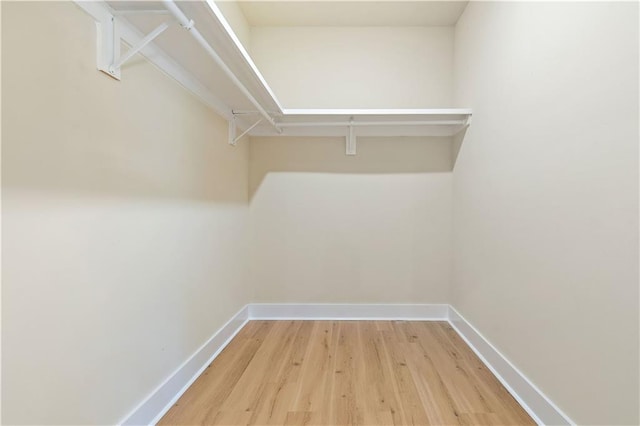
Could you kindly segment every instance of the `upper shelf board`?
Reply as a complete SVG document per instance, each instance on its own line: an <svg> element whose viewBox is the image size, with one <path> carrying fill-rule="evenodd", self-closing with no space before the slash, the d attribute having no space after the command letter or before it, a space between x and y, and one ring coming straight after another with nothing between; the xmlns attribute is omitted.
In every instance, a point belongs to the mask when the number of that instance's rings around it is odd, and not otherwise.
<svg viewBox="0 0 640 426"><path fill-rule="evenodd" d="M90 3L79 1L80 6L96 17L97 3L116 17L116 23L131 30L126 41L131 44L151 33L163 22L170 22L170 26L153 40L151 44L140 52L164 70L163 64L172 63L170 75L184 77L182 83L229 120L233 118L234 134L238 135L244 133L255 136L448 136L457 133L469 124L472 112L468 109L284 109L253 61L234 33L222 13L213 0L200 0L184 2L164 1L113 1ZM193 29L188 31L181 27L170 13L126 13L133 10L153 10L168 11L172 8L177 8L184 19L193 20L193 26L224 65L217 62L195 39ZM255 114L257 106L248 99L248 93L267 114ZM126 78L126 64L122 69L122 78ZM191 80L196 84L184 84ZM166 58L158 61L159 56Z"/></svg>
<svg viewBox="0 0 640 426"><path fill-rule="evenodd" d="M280 130L276 130L273 126L261 123L249 132L254 136L346 136L352 127L354 136L449 136L458 132L468 125L472 114L470 109L284 109L282 113L276 116L275 120ZM237 115L238 119L242 119L244 125L259 119L255 114L246 112Z"/></svg>
<svg viewBox="0 0 640 426"><path fill-rule="evenodd" d="M110 9L119 14L117 18L123 25L130 26L143 35L148 34L163 22L172 22L169 28L153 40L153 44L182 68L188 74L200 83L212 95L218 98L228 109L224 115L229 118L231 110L256 109L242 92L195 40L190 33L177 24L170 14L146 13L122 14L124 12L134 10L166 10L166 5L161 1L109 1L104 2ZM218 8L213 1L177 1L173 3L183 12L186 17L193 20L194 25L206 41L236 77L262 106L266 110L280 113L282 109L275 96L244 47L240 42ZM126 65L122 72L126 80ZM153 57L148 58L153 61Z"/></svg>

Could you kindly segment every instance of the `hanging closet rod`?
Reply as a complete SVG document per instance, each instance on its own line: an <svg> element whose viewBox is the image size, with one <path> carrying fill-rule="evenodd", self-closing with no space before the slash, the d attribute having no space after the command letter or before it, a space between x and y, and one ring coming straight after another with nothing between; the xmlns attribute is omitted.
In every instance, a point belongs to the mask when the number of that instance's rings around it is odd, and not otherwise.
<svg viewBox="0 0 640 426"><path fill-rule="evenodd" d="M169 11L164 9L130 9L128 10L113 10L112 14L115 16L139 15L152 15L156 14L163 15L169 14Z"/></svg>
<svg viewBox="0 0 640 426"><path fill-rule="evenodd" d="M192 20L188 19L174 1L170 0L163 0L163 3L167 9L176 19L184 29L186 29L211 57L233 83L245 96L264 118L268 122L279 132L281 131L278 124L274 120L243 84L229 68L226 64L213 48L209 44L195 26Z"/></svg>
<svg viewBox="0 0 640 426"><path fill-rule="evenodd" d="M277 125L283 128L290 127L334 127L383 126L417 126L440 125L465 125L467 124L466 120L428 120L424 121L360 121L346 122L342 121L330 122L281 122Z"/></svg>

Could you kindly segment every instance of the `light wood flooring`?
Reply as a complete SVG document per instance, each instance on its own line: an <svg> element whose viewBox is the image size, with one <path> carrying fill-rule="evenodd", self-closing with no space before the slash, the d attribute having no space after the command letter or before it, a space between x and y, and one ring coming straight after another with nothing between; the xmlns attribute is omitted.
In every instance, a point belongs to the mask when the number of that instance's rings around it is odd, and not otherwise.
<svg viewBox="0 0 640 426"><path fill-rule="evenodd" d="M447 322L368 321L250 321L161 420L159 424L269 425L402 425L509 424L513 425L536 424L532 420L457 334Z"/></svg>

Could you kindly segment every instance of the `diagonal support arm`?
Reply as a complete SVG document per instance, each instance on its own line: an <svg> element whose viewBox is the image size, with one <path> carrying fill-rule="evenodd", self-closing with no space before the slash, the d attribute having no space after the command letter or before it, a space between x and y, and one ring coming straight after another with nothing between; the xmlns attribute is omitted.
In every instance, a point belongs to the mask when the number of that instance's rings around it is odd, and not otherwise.
<svg viewBox="0 0 640 426"><path fill-rule="evenodd" d="M163 22L150 33L142 39L134 46L133 46L123 55L120 58L116 59L109 69L110 72L113 73L117 70L119 70L123 64L130 59L136 54L168 28L170 24L167 22Z"/></svg>
<svg viewBox="0 0 640 426"><path fill-rule="evenodd" d="M231 145L235 146L238 141L244 136L249 133L252 129L259 125L263 120L262 118L261 118L242 133L238 136L235 136L235 131L232 136L231 132L229 142ZM235 128L235 122L233 125L234 125Z"/></svg>

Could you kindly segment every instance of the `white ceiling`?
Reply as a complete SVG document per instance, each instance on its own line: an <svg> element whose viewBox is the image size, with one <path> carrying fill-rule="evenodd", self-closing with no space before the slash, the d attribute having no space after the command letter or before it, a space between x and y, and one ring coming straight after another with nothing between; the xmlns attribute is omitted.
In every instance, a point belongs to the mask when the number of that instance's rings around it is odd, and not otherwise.
<svg viewBox="0 0 640 426"><path fill-rule="evenodd" d="M304 0L288 1L244 1L240 0L239 4L250 26L449 26L455 24L467 5L468 1L434 1L416 0L412 1L396 0L372 1L363 0L357 1L339 1L331 0L309 1Z"/></svg>

